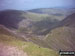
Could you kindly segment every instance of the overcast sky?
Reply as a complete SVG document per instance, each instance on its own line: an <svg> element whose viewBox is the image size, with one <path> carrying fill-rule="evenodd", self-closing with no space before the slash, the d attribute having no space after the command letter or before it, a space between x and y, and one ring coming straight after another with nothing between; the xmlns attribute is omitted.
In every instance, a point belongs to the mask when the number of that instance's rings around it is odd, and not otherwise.
<svg viewBox="0 0 75 56"><path fill-rule="evenodd" d="M75 0L0 0L0 10L8 9L12 9L25 10L33 9L40 8L47 8L58 7L62 7L63 8L64 7L69 8L73 7L71 8L75 8Z"/></svg>

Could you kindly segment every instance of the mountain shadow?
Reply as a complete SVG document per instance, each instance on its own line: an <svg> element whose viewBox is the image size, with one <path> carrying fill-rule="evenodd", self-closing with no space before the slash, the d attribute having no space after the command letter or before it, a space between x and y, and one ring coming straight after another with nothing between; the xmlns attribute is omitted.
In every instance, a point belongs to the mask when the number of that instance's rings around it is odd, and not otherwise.
<svg viewBox="0 0 75 56"><path fill-rule="evenodd" d="M33 30L34 34L41 35L45 35L49 33L51 29L52 29L58 25L59 21L55 19L46 18L46 19L40 21L34 22L32 28L35 28Z"/></svg>
<svg viewBox="0 0 75 56"><path fill-rule="evenodd" d="M23 19L27 19L23 16L21 15L26 13L25 12L16 10L7 10L5 11L1 11L0 14L0 24L4 25L8 28L13 28L17 29L18 27L19 22L23 20Z"/></svg>

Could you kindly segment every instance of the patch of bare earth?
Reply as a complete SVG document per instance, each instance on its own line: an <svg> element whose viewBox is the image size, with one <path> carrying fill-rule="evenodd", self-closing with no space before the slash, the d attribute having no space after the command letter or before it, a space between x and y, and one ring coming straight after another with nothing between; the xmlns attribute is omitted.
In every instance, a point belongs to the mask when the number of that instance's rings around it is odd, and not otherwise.
<svg viewBox="0 0 75 56"><path fill-rule="evenodd" d="M20 50L16 47L4 45L3 43L0 43L0 56L28 56L27 53L26 53L21 50Z"/></svg>

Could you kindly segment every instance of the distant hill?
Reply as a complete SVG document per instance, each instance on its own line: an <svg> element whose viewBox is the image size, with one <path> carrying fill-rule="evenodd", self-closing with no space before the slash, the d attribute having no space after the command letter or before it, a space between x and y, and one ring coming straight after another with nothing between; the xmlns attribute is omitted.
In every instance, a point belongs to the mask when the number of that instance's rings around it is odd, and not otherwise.
<svg viewBox="0 0 75 56"><path fill-rule="evenodd" d="M70 14L71 13L74 12L74 9L70 9L70 10L69 9L68 10L64 10L64 9L54 9L52 8L52 9L33 9L33 10L30 10L25 12L24 11L20 11L20 10L5 10L5 11L2 11L0 12L0 24L2 24L9 28L17 29L21 27L28 27L28 26L32 28L34 28L34 27L38 29L38 31L41 31L39 30L41 28L42 30L43 28L47 27L47 28L50 28L51 27L52 29L54 25L59 21L63 20L64 18L67 17L69 13ZM58 15L58 14L63 14L63 15ZM35 13L35 11L39 13ZM43 14L40 13L41 11ZM37 31L36 29L34 31ZM47 21L49 22L47 23ZM46 24L44 22L46 22ZM50 26L50 27L48 27L48 26ZM37 11L40 11L40 12ZM50 14L47 14L50 13ZM40 23L38 24L38 23ZM49 25L49 24L51 24ZM39 28L39 27L41 27ZM42 28L42 27L44 27ZM68 11L69 11L69 12ZM47 26L48 25L48 26ZM32 27L31 27L32 26Z"/></svg>
<svg viewBox="0 0 75 56"><path fill-rule="evenodd" d="M46 14L58 16L69 15L71 13L75 12L75 9L71 9L61 8L39 8L41 9L37 9L29 10L29 12L32 12L42 14ZM68 13L68 14L67 15L67 13Z"/></svg>
<svg viewBox="0 0 75 56"><path fill-rule="evenodd" d="M19 30L17 31L22 33L23 31L23 33L27 33L32 32L34 34L35 32L36 36L39 32L39 35L43 35L48 33L49 31L50 30L57 25L57 24L60 20L57 18L61 18L56 16L50 15L52 16L45 14L39 14L35 13L27 12L16 10L4 10L6 11L1 11L0 14L0 24L1 24L7 27L7 28ZM60 17L65 18L63 16ZM24 31L25 31L26 32L24 32Z"/></svg>

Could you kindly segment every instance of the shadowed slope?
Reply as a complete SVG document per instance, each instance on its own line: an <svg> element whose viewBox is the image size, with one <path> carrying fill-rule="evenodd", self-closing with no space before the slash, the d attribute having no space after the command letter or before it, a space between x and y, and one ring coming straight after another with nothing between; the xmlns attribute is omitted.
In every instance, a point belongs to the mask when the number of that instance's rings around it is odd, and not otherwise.
<svg viewBox="0 0 75 56"><path fill-rule="evenodd" d="M75 13L73 13L73 14L69 16L60 23L64 26L75 27Z"/></svg>
<svg viewBox="0 0 75 56"><path fill-rule="evenodd" d="M0 24L4 25L9 28L18 28L18 23L24 19L27 19L21 15L26 13L25 12L16 10L7 10L5 11L0 12Z"/></svg>

